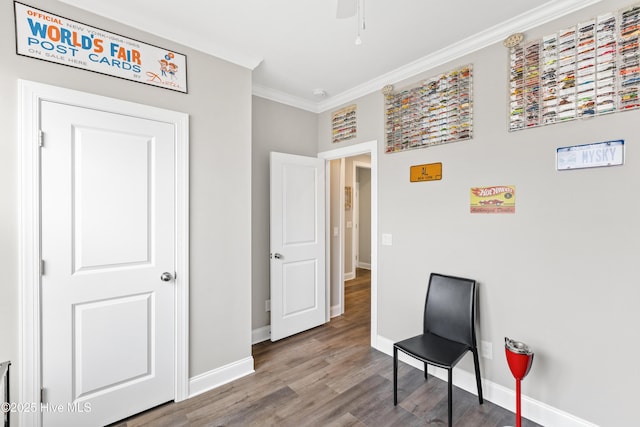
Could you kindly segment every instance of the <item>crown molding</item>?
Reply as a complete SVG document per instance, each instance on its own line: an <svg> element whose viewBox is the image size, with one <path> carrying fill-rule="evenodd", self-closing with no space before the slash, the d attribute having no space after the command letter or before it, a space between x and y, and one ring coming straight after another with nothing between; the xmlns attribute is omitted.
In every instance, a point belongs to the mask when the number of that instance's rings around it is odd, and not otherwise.
<svg viewBox="0 0 640 427"><path fill-rule="evenodd" d="M325 100L315 103L262 87L258 94L254 85L254 95L265 97L271 100L317 113L321 113L340 106L361 97L381 90L383 86L400 82L453 60L457 59L503 40L513 32L523 32L544 24L602 1L603 0L552 0L529 11L501 23L419 59ZM270 93L270 96L263 96L259 93Z"/></svg>
<svg viewBox="0 0 640 427"><path fill-rule="evenodd" d="M318 108L318 104L314 102L306 100L302 98L291 95L284 92L273 89L257 84L253 84L252 89L252 95L287 105L314 113L318 113L322 112Z"/></svg>

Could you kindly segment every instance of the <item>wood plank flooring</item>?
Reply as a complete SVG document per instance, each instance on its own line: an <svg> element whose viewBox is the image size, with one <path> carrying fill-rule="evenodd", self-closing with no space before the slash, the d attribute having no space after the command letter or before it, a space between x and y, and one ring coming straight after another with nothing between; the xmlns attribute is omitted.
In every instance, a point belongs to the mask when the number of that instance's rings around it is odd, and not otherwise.
<svg viewBox="0 0 640 427"><path fill-rule="evenodd" d="M433 376L425 381L422 372L403 363L399 367L399 406L393 406L392 369L392 357L370 348L370 276L367 270L358 270L357 279L346 282L345 291L346 309L344 315L333 319L327 324L274 343L268 341L252 346L256 373L180 403L169 403L113 425L113 427L242 426L404 426L447 426L447 384ZM454 427L500 427L515 424L515 415L487 401L479 406L477 396L454 387ZM539 425L523 419L523 427L535 427Z"/></svg>

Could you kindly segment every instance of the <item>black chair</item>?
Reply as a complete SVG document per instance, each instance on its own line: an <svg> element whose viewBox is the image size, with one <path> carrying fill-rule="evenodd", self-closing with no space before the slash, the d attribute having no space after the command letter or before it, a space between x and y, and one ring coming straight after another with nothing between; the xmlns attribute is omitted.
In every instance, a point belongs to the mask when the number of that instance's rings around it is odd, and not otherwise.
<svg viewBox="0 0 640 427"><path fill-rule="evenodd" d="M394 405L397 405L397 388L398 350L423 362L425 380L427 376L427 368L429 364L448 370L448 425L452 427L452 372L453 368L469 350L473 354L479 403L483 403L482 391L475 331L476 281L474 280L432 273L430 276L425 305L423 334L398 342L394 344L394 365L393 369Z"/></svg>

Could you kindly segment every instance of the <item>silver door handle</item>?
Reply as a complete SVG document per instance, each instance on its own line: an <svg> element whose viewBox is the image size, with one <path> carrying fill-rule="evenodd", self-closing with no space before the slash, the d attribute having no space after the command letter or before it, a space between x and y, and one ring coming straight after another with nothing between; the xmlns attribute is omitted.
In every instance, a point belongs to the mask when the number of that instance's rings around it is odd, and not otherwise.
<svg viewBox="0 0 640 427"><path fill-rule="evenodd" d="M279 253L275 253L274 256L277 259L284 259L284 256L283 255Z"/></svg>
<svg viewBox="0 0 640 427"><path fill-rule="evenodd" d="M168 272L165 272L161 274L160 279L161 281L168 282L172 280L173 278L172 274Z"/></svg>

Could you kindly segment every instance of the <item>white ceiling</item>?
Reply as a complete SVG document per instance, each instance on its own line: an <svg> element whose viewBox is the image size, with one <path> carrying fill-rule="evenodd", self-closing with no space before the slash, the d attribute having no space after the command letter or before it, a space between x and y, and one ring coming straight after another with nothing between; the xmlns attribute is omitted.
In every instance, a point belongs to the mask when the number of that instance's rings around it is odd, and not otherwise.
<svg viewBox="0 0 640 427"><path fill-rule="evenodd" d="M555 18L600 1L594 0L365 0L364 14L366 29L361 32L362 45L355 45L357 18L336 19L337 0L60 0L69 4L194 48L253 70L253 92L258 95L316 112L323 111L426 70L432 67L503 39L511 33L522 32ZM316 88L326 91L327 97L319 98L312 93Z"/></svg>

